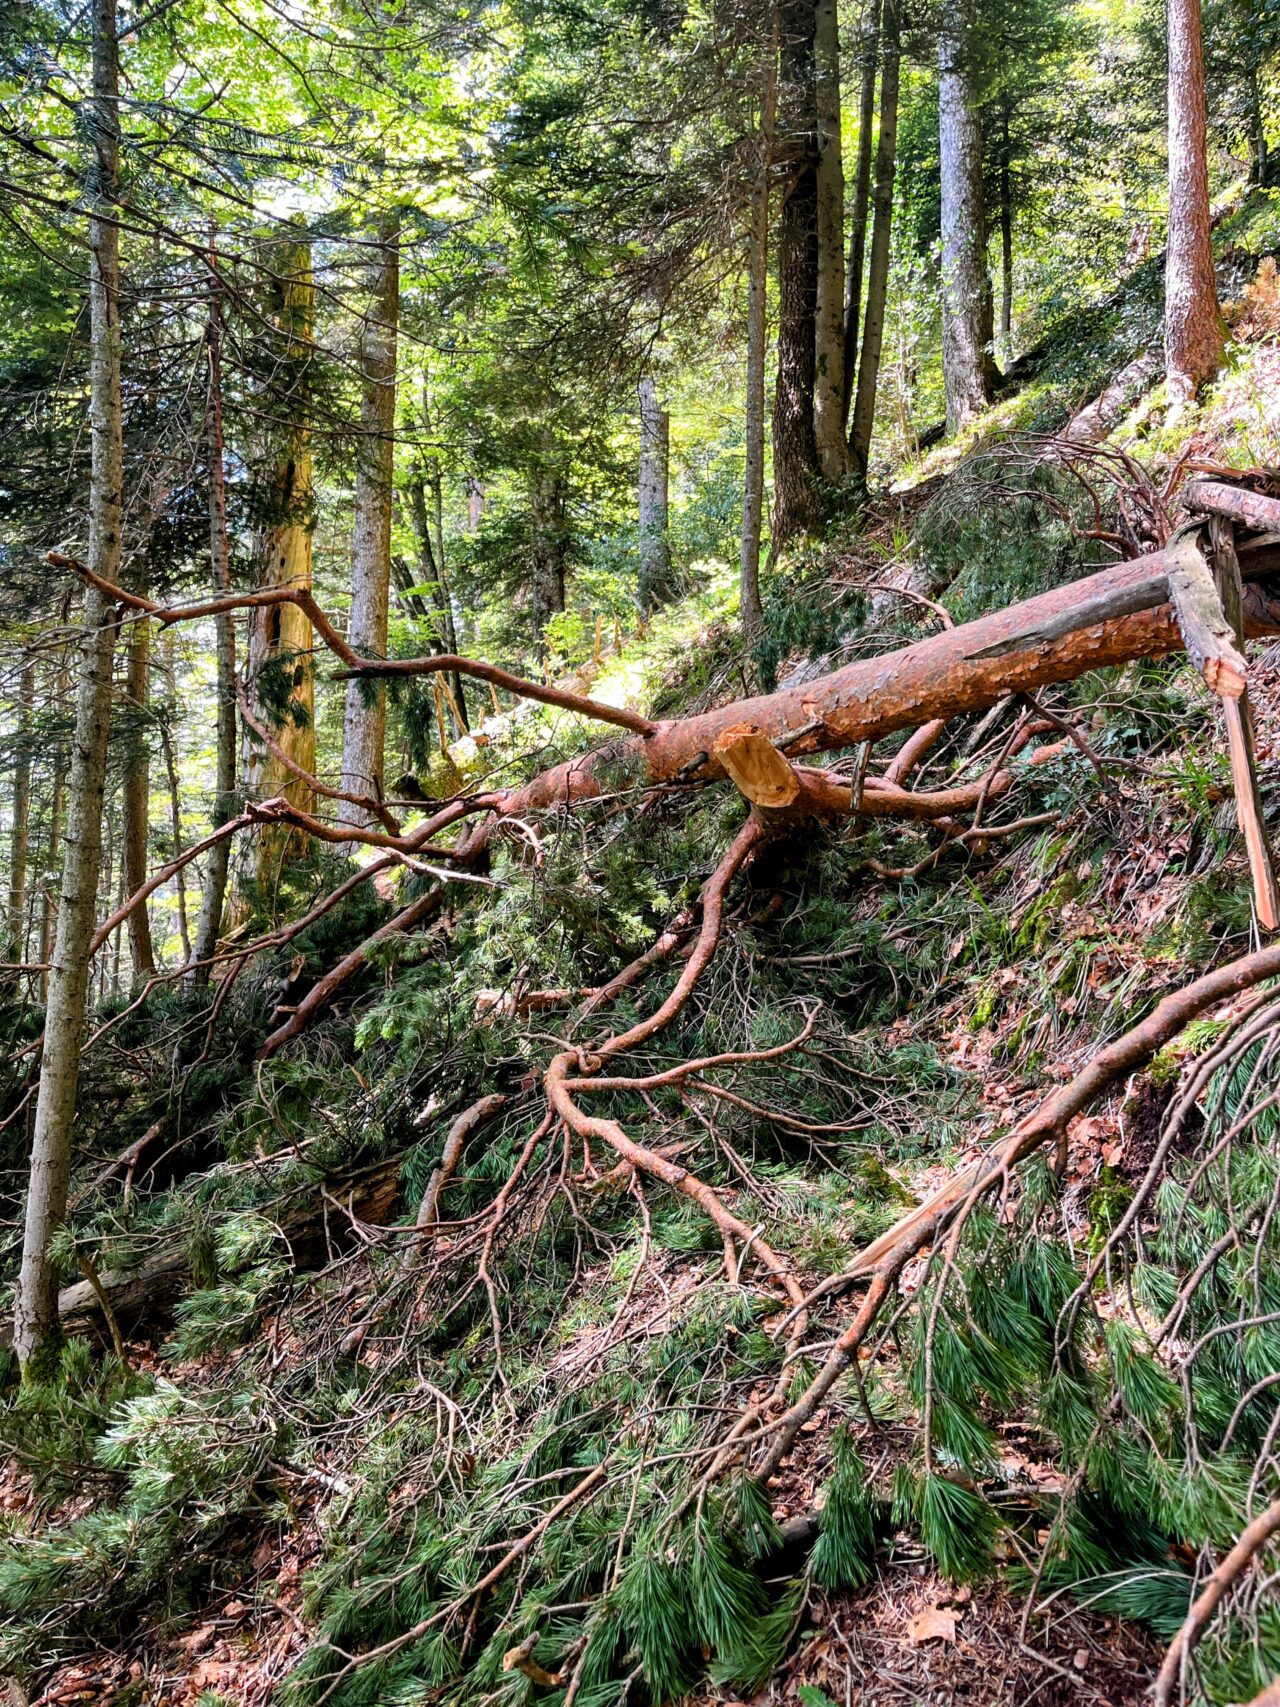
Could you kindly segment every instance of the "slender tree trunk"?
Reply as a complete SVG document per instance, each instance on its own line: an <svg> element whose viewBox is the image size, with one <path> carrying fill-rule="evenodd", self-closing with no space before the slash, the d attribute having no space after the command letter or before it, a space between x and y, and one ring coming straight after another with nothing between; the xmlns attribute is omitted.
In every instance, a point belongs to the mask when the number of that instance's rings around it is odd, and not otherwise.
<svg viewBox="0 0 1280 1707"><path fill-rule="evenodd" d="M425 614L434 618L435 634L435 650L457 655L459 649L455 622L449 590L433 545L431 520L427 504L425 475L416 471L408 487L410 514L419 549L420 582L434 589L430 608ZM456 671L448 676L460 719L459 736L470 727L465 693L464 678Z"/></svg>
<svg viewBox="0 0 1280 1707"><path fill-rule="evenodd" d="M976 416L988 401L992 311L990 283L986 267L982 167L982 139L972 63L972 0L944 0L939 29L939 130L941 177L943 356L948 431L954 431Z"/></svg>
<svg viewBox="0 0 1280 1707"><path fill-rule="evenodd" d="M668 530L669 440L669 414L659 403L655 381L649 374L639 380L640 442L638 482L639 559L638 602L641 613L648 613L670 592L670 551Z"/></svg>
<svg viewBox="0 0 1280 1707"><path fill-rule="evenodd" d="M1256 186L1265 186L1268 180L1269 158L1260 87L1260 66L1254 59L1247 67L1247 89L1250 147L1250 184Z"/></svg>
<svg viewBox="0 0 1280 1707"><path fill-rule="evenodd" d="M280 417L268 502L258 544L257 585L262 586L312 586L313 491L309 420L309 372L315 293L309 241L292 239L265 252L272 275L272 315L278 335L279 365L283 394L272 399ZM272 727L273 739L300 769L312 775L315 769L313 635L310 620L290 604L253 610L249 613L246 685L259 720ZM246 747L245 777L247 798L256 801L282 796L303 810L313 809L313 789L251 736ZM305 848L305 839L296 831L274 826L258 831L256 878L263 893L273 888L282 865Z"/></svg>
<svg viewBox="0 0 1280 1707"><path fill-rule="evenodd" d="M531 483L530 510L532 529L532 596L534 628L538 655L545 660L547 650L544 636L547 623L553 615L565 610L565 525L563 495L559 475L545 464L534 470Z"/></svg>
<svg viewBox="0 0 1280 1707"><path fill-rule="evenodd" d="M999 334L1002 365L1007 369L1012 359L1013 248L1012 243L1013 217L1008 106L1001 106L1001 151L999 184L1000 204L1001 266L1001 296Z"/></svg>
<svg viewBox="0 0 1280 1707"><path fill-rule="evenodd" d="M60 741L55 753L49 828L45 862L46 878L43 887L39 961L47 968L51 962L57 914L55 887L60 864L67 775L67 754ZM41 1000L48 1004L50 973L46 970L40 974ZM59 680L59 703L64 699L66 685L65 674Z"/></svg>
<svg viewBox="0 0 1280 1707"><path fill-rule="evenodd" d="M881 0L867 0L866 17L859 50L860 66L859 127L844 310L844 416L846 423L852 403L857 362L870 186L881 9Z"/></svg>
<svg viewBox="0 0 1280 1707"><path fill-rule="evenodd" d="M897 0L885 0L883 53L872 237L868 274L867 304L850 441L851 464L859 478L865 483L874 428L884 330L890 263L899 94L900 50Z"/></svg>
<svg viewBox="0 0 1280 1707"><path fill-rule="evenodd" d="M171 728L167 720L160 723L160 737L165 764L169 798L173 858L178 858L184 847L182 823L180 778ZM185 867L179 867L175 877L177 897L179 930L184 966L192 959L192 945L190 936ZM171 630L166 637L164 664L169 702L172 706L177 704L177 687L173 635Z"/></svg>
<svg viewBox="0 0 1280 1707"><path fill-rule="evenodd" d="M479 478L472 476L467 483L468 509L468 530L472 535L477 532L484 514L485 502L485 490L482 482Z"/></svg>
<svg viewBox="0 0 1280 1707"><path fill-rule="evenodd" d="M398 311L399 307L399 221L392 217L381 226L371 305L363 324L361 351L363 397L355 495L354 556L349 641L363 655L384 656L387 644L391 560ZM373 684L375 695L371 702L367 684L351 680L346 686L341 787L349 793L382 798L387 700L379 684ZM348 802L338 803L339 822L359 826L371 821L370 813Z"/></svg>
<svg viewBox="0 0 1280 1707"><path fill-rule="evenodd" d="M748 639L758 633L763 621L759 581L759 566L763 505L765 435L765 379L767 322L769 209L776 111L779 22L776 3L771 10L771 30L764 70L756 177L752 195L748 261L744 495L740 555L740 618Z"/></svg>
<svg viewBox="0 0 1280 1707"><path fill-rule="evenodd" d="M120 814L116 814L108 802L106 812L107 851L105 860L106 882L101 912L117 912L128 893L126 886L126 873L122 848L117 869L116 858L117 822L123 829L123 793ZM122 984L121 974L123 947L125 932L117 931L112 942L110 984L107 988L104 981L103 995L115 999L120 995Z"/></svg>
<svg viewBox="0 0 1280 1707"><path fill-rule="evenodd" d="M84 1029L102 841L103 799L108 747L115 629L110 604L99 591L86 591L63 872L34 1126L21 1267L15 1299L14 1347L25 1375L37 1373L58 1333L57 1274L49 1259L49 1242L65 1218L81 1043ZM119 65L115 0L92 0L92 100L89 111L91 153L88 192L90 207L91 460L89 562L96 575L115 583L120 567L123 466L120 364L119 242L115 211L119 193Z"/></svg>
<svg viewBox="0 0 1280 1707"><path fill-rule="evenodd" d="M774 513L773 550L776 555L797 538L816 534L821 518L818 483L821 474L814 429L815 338L818 260L817 221L817 127L814 46L815 0L782 0L780 6L779 125L787 139L784 191L777 232L778 313L777 373L773 417Z"/></svg>
<svg viewBox="0 0 1280 1707"><path fill-rule="evenodd" d="M441 464L438 457L432 457L430 465L430 480L433 498L437 576L450 651L456 654L460 651L450 585L446 569L445 538L443 528L443 482ZM450 684L461 719L460 734L469 727L464 678L459 671L450 672ZM424 377L424 426L427 420Z"/></svg>
<svg viewBox="0 0 1280 1707"><path fill-rule="evenodd" d="M121 860L126 894L133 894L144 885L148 870L150 780L149 735L146 724L150 695L150 623L136 620L129 626L126 650L126 695L134 716L121 787ZM127 925L134 982L144 982L155 970L148 909L145 901L129 914ZM147 593L150 579L144 571L131 577L131 590Z"/></svg>
<svg viewBox="0 0 1280 1707"><path fill-rule="evenodd" d="M815 326L814 432L823 476L830 486L838 486L848 474L848 449L844 432L845 410L844 296L845 282L844 225L844 179L841 128L840 54L836 0L815 0L815 50L817 134L817 292Z"/></svg>
<svg viewBox="0 0 1280 1707"><path fill-rule="evenodd" d="M1169 221L1166 260L1165 344L1167 389L1174 400L1189 400L1221 368L1225 330L1218 304L1210 222L1201 10L1200 0L1167 0Z"/></svg>
<svg viewBox="0 0 1280 1707"><path fill-rule="evenodd" d="M208 368L208 399L206 417L211 580L215 594L231 590L227 518L222 406L222 290L213 228L209 239L210 294L206 341ZM237 724L236 703L236 648L234 615L229 612L215 617L216 655L216 696L215 792L211 813L211 828L217 828L236 814L238 803L236 793ZM211 849L206 860L205 879L187 983L198 988L208 984L211 968L200 965L215 953L221 928L231 844L224 840Z"/></svg>
<svg viewBox="0 0 1280 1707"><path fill-rule="evenodd" d="M17 963L25 961L27 937L27 886L30 840L31 768L30 726L35 693L35 659L29 655L24 661L20 679L10 838L10 861L7 917L8 958Z"/></svg>

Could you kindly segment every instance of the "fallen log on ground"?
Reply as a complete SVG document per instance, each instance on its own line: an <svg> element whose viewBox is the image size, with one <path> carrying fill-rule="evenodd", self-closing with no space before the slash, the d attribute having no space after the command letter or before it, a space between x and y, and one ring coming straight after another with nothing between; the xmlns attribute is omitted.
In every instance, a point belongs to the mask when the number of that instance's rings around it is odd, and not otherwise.
<svg viewBox="0 0 1280 1707"><path fill-rule="evenodd" d="M397 1156L326 1182L300 1189L295 1206L281 1210L276 1223L298 1273L322 1267L335 1253L352 1248L351 1219L373 1226L387 1224L400 1205L400 1173L404 1158ZM102 1295L121 1329L165 1320L192 1284L192 1250L186 1242L174 1242L134 1269L95 1272L96 1283L85 1279L60 1290L58 1303L61 1328L68 1335L89 1335L109 1346L111 1342L110 1324L102 1307ZM11 1326L0 1326L0 1347L11 1344Z"/></svg>
<svg viewBox="0 0 1280 1707"><path fill-rule="evenodd" d="M902 729L989 708L1005 696L1063 682L1097 668L1162 656L1183 648L1183 638L1169 594L1167 557L1161 551L1102 571L887 654L856 661L821 678L728 705L695 717L659 722L650 734L626 737L549 770L502 796L494 811L498 817L566 805L603 795L619 772L651 784L714 780L727 774L715 742L737 726L748 725L795 758L873 741ZM1243 617L1247 636L1280 633L1280 604L1258 585L1246 586ZM1246 540L1238 544L1244 574L1254 579L1280 569L1280 547L1267 543L1254 547ZM361 667L359 674L380 675L380 665L375 660Z"/></svg>

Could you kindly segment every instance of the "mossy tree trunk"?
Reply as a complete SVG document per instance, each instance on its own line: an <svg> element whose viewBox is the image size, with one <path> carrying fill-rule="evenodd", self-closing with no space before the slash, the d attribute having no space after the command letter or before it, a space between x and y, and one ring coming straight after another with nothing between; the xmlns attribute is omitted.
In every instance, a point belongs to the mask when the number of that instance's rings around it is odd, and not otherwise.
<svg viewBox="0 0 1280 1707"><path fill-rule="evenodd" d="M315 294L310 245L306 239L290 238L264 253L271 280L271 315L277 347L273 460L258 539L256 584L260 587L286 586L309 589L312 583L313 488L309 419L310 372ZM314 804L311 784L297 773L315 774L313 635L310 619L292 604L257 608L249 612L246 687L256 719L269 729L284 759L249 733L245 763L246 796L251 802L281 796L307 812ZM261 894L272 890L283 865L306 849L304 837L286 826L268 826L258 832L255 875Z"/></svg>

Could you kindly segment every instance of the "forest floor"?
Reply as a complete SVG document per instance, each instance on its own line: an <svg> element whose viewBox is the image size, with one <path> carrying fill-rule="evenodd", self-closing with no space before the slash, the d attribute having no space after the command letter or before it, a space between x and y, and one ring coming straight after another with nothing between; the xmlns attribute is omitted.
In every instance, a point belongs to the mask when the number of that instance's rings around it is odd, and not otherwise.
<svg viewBox="0 0 1280 1707"><path fill-rule="evenodd" d="M791 1255L820 1274L944 1180L1087 1060L1141 1004L1252 940L1249 887L1214 720L1189 666L1135 666L1080 685L1068 705L1091 750L1047 765L1036 802L1056 823L910 875L932 844L917 835L839 834L768 873L734 922L707 1010L748 1007L767 975L789 979L777 1011L817 990L834 1016L830 1057L864 1098L863 1137L833 1153L845 1176L830 1187L755 1134L734 1133L757 1183L742 1190L730 1152L721 1191L792 1225ZM77 1618L103 1586L27 1589L26 1686L11 1684L14 1703L112 1702L121 1707L264 1707L326 1626L335 1558L358 1558L379 1528L363 1498L394 1527L442 1495L413 1452L380 1480L379 1458L417 1403L378 1383L405 1348L357 1341L388 1250L371 1230L366 1244L281 1298L279 1273L198 1293L172 1336L165 1323L130 1341L128 1393L166 1402L160 1431L258 1381L249 1493L229 1512L203 1491L138 1605L123 1587L149 1537L130 1539L127 1565L104 1549L102 1572L120 1571L122 1616ZM693 1684L691 1701L809 1707L956 1702L982 1707L1126 1706L1144 1699L1165 1644L1156 1630L1062 1593L1024 1629L1025 1569L1037 1541L1037 1498L1064 1490L1062 1454L1029 1399L1004 1405L982 1495L1009 1519L988 1578L958 1585L942 1576L911 1522L883 1526L868 1583L822 1590L800 1558L776 1560L777 1585L803 1579L777 1670L754 1686ZM1073 548L1070 528L1053 521L1010 525L1032 441L1083 396L1079 350L1065 368L1045 367L965 448L928 458L862 533L840 535L773 611L775 662L784 676L830 646L834 610L848 614L840 658L890 647L921 613L876 615L886 583L941 598L956 621L1022 596L1059 571ZM608 1242L589 1238L531 1306L541 1317L529 1344L509 1349L510 1427L539 1440L540 1413L578 1393L611 1352L623 1283L628 1342L637 1365L680 1338L718 1286L718 1244L641 1194L644 1258L628 1269L641 1221L625 1203ZM1239 467L1280 467L1280 292L1259 253L1280 243L1280 208L1266 197L1221 234L1226 260L1241 272L1235 361L1200 410L1169 420L1154 397L1136 398L1113 432L1156 492L1190 459ZM1166 1098L1144 1077L1077 1119L1070 1128L1055 1215L1064 1237L1084 1250L1149 1166ZM420 1127L432 1078L415 1066L438 1019L437 991L423 987L411 1020L370 990L275 1087L271 1116L297 1143L331 1079L354 1072L351 1023L392 1052ZM730 624L692 605L663 619L649 657L629 657L614 673L662 683L664 711L737 692ZM94 1515L115 1460L95 1446L102 1478L49 1479L51 1449L33 1444L29 1417L0 1479L0 1513L9 1536L53 1536ZM621 873L622 900L600 899L597 865L563 884L543 876L545 908L521 928L512 920L533 891L519 888L448 998L471 1003L500 929L535 938L567 914L584 935L641 907L634 870ZM832 1432L848 1404L819 1409L767 1486L780 1525L818 1511L832 1471ZM878 1487L908 1458L915 1425L900 1345L877 1348L877 1390L889 1396L860 1445ZM534 1083L556 1024L519 1036L477 1019L462 1045L516 1088ZM1265 798L1274 809L1280 757L1280 647L1252 659L1251 685ZM200 1193L173 1175L152 1181L152 1222L119 1220L115 1202L97 1224L107 1254L178 1223ZM1154 330L1139 280L1132 301L1099 314L1090 379L1132 357ZM455 1703L563 1701L563 1691L492 1670L447 1695ZM489 1321L483 1310L431 1352L460 1381ZM243 1162L268 1153L238 1089L224 1153ZM203 1547L198 1587L172 1619L158 1582L183 1577ZM391 1704L444 1699L441 1688L394 1683L366 1698ZM476 1159L471 1190L498 1182L512 1152ZM119 1394L76 1405L102 1436ZM214 1239L253 1241L239 1201ZM416 1152L404 1201L412 1204L434 1150ZM342 1428L318 1421L338 1395L347 1407ZM920 1258L902 1281L908 1299L928 1267ZM668 869L657 876L660 903L679 890ZM362 1387L340 1375L353 1343ZM357 1091L343 1121L369 1120ZM522 937L502 965L538 950ZM1114 1302L1104 1288L1094 1302L1105 1320ZM697 860L682 843L667 868Z"/></svg>

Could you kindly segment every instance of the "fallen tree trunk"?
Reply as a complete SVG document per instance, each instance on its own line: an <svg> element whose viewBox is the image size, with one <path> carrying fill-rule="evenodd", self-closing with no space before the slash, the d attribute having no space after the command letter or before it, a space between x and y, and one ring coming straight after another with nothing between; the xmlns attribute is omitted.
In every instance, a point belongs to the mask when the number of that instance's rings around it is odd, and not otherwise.
<svg viewBox="0 0 1280 1707"><path fill-rule="evenodd" d="M371 1226L386 1224L400 1205L400 1173L404 1158L398 1156L304 1190L294 1208L282 1210L277 1222L297 1272L324 1266L335 1250L351 1248L351 1217ZM111 1343L110 1325L101 1305L104 1294L112 1316L123 1330L167 1318L192 1282L191 1250L186 1242L176 1242L136 1268L96 1273L97 1286L87 1279L61 1289L57 1302L63 1334L92 1336L108 1347ZM0 1326L0 1345L7 1347L12 1339L8 1324Z"/></svg>
<svg viewBox="0 0 1280 1707"><path fill-rule="evenodd" d="M857 661L816 680L727 705L695 717L659 722L649 734L624 738L547 771L502 797L495 810L502 817L598 797L616 785L619 772L636 782L664 783L717 779L727 774L715 743L738 726L748 725L794 758L875 740L901 729L990 707L1007 695L1038 690L1100 668L1181 650L1183 640L1169 595L1166 554L1160 552L1113 567L888 654ZM1280 633L1280 603L1273 604L1259 586L1245 590L1245 632L1254 636ZM1240 546L1244 572L1255 577L1280 567L1280 548ZM380 665L370 662L360 673L381 674Z"/></svg>

